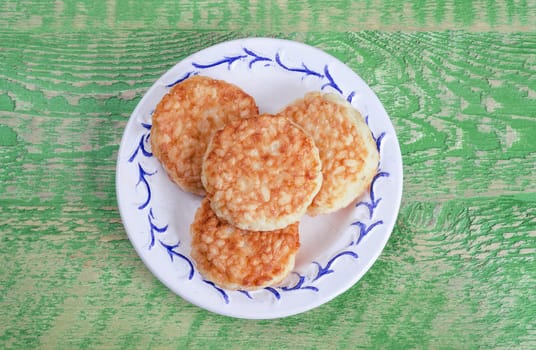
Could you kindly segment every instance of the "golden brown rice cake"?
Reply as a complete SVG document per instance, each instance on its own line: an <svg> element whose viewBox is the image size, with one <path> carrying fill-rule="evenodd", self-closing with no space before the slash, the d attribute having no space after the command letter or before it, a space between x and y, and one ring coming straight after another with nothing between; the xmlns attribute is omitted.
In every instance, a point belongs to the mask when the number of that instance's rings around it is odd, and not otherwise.
<svg viewBox="0 0 536 350"><path fill-rule="evenodd" d="M267 231L282 228L300 220L320 188L322 180L320 157L312 138L297 125L285 118L266 114L257 117L232 121L214 134L207 149L202 166L202 180L214 211L218 217L244 230Z"/></svg>
<svg viewBox="0 0 536 350"><path fill-rule="evenodd" d="M192 245L191 255L200 273L207 279L222 287L233 290L253 290L278 284L287 276L294 266L295 256L300 245L299 241L298 222L283 229L272 231L258 232L241 230L218 219L210 207L209 200L204 198L190 228L192 236Z"/></svg>
<svg viewBox="0 0 536 350"><path fill-rule="evenodd" d="M290 119L299 125L312 136L319 150L322 163L323 182L322 187L307 212L311 215L316 215L330 213L347 206L355 199L363 194L369 186L377 170L379 158L375 142L368 127L360 113L350 104L339 96L334 94L323 94L316 92L312 92L291 104L278 114Z"/></svg>
<svg viewBox="0 0 536 350"><path fill-rule="evenodd" d="M163 98L157 106L152 116L151 141L152 151L157 159L159 159L170 178L184 190L201 195L205 193L200 179L202 159L211 136L213 132L219 129L232 120L258 115L258 109L255 100L235 85L223 81L201 76L194 76L174 86Z"/></svg>

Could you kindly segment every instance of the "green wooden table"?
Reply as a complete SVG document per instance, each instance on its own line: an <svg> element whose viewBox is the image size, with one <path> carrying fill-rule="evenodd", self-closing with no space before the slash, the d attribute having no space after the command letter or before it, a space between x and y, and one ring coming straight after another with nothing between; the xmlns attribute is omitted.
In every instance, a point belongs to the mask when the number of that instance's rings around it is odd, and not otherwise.
<svg viewBox="0 0 536 350"><path fill-rule="evenodd" d="M0 7L0 349L196 348L349 349L536 349L536 1L513 1L331 1L219 1L149 0L64 1L4 0ZM179 60L213 43L249 36L279 37L304 42L331 53L352 68L378 93L397 131L404 161L404 194L397 224L383 254L365 277L343 295L309 312L283 319L254 321L229 318L208 312L175 296L146 269L127 238L117 208L114 178L118 145L130 113L153 82Z"/></svg>

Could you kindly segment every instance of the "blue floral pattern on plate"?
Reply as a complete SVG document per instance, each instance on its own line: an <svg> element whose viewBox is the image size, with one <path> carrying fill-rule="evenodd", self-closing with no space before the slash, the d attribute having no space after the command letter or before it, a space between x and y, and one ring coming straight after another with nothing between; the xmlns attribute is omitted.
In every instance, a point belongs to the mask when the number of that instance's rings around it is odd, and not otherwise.
<svg viewBox="0 0 536 350"><path fill-rule="evenodd" d="M384 200L385 193L376 191L383 183L391 180L391 171L383 167L383 158L386 153L382 141L390 136L396 141L396 137L388 119L385 128L377 127L371 131L381 155L377 173L372 182L368 195L363 196L355 205L354 211L361 215L353 215L342 243L327 256L312 260L300 271L295 270L281 286L268 288L253 292L224 290L212 282L202 278L186 250L182 249L184 236L170 231L172 226L164 220L166 215L160 215L158 207L159 199L155 193L155 178L167 176L153 157L150 147L151 114L160 98L153 98L147 111L130 119L135 132L136 141L131 144L122 144L121 151L125 153L125 159L118 167L122 166L138 181L132 182L130 190L139 194L135 209L139 216L146 218L144 232L148 243L142 248L136 248L141 256L157 249L168 258L168 262L174 264L184 280L190 281L197 278L207 287L214 290L220 301L212 300L214 311L229 314L219 310L217 304L232 305L237 296L242 295L251 303L264 303L268 294L276 301L284 301L287 296L296 292L317 294L323 292L322 280L328 280L347 264L346 260L358 261L360 257L359 249L367 237L374 234L384 226L386 219L378 213L382 206L387 204ZM310 62L304 58L300 60L285 57L285 46L293 43L281 41L275 42L286 44L280 49L269 48L265 51L254 41L252 47L245 40L219 54L193 56L184 61L161 78L161 85L160 97L173 86L194 75L201 74L217 77L238 70L243 74L255 74L260 71L277 71L301 82L313 83L317 90L339 94L351 103L361 91L347 87L332 70L332 65L336 68L341 64ZM367 125L382 116L366 114ZM385 236L384 245L389 235L391 228L381 234ZM255 317L242 312L237 317ZM401 178L401 169L394 167L398 173ZM266 317L280 317L277 313ZM400 199L395 196L394 201L399 203ZM390 217L391 227L394 221ZM397 203L395 214L399 208Z"/></svg>

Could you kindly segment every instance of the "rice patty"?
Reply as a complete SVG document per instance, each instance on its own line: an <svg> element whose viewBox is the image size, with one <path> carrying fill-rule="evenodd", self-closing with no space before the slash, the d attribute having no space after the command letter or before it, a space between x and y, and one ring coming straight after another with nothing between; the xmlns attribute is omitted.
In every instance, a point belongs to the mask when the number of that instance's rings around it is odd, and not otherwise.
<svg viewBox="0 0 536 350"><path fill-rule="evenodd" d="M283 229L263 232L247 231L239 229L219 219L211 209L208 198L204 198L196 213L190 229L192 237L191 249L191 255L200 273L207 279L222 287L233 290L253 290L277 284L283 280L294 267L295 257L300 245L299 240L298 222Z"/></svg>
<svg viewBox="0 0 536 350"><path fill-rule="evenodd" d="M153 154L159 160L171 179L184 190L200 195L204 195L204 189L200 179L202 159L211 136L216 131L232 120L249 117L258 114L258 108L254 99L238 87L224 81L202 76L193 76L173 86L158 104L153 114L150 140Z"/></svg>
<svg viewBox="0 0 536 350"><path fill-rule="evenodd" d="M207 149L202 166L202 180L214 211L218 217L244 230L265 231L280 229L298 221L305 213L320 188L322 181L321 164L318 151L312 138L298 126L285 118L264 114L257 117L233 121L214 134Z"/></svg>
<svg viewBox="0 0 536 350"><path fill-rule="evenodd" d="M311 92L289 105L277 115L286 117L299 125L312 136L319 150L322 165L323 181L322 186L307 212L310 215L327 214L347 206L366 191L377 171L379 156L375 142L368 127L360 113L349 103L338 95Z"/></svg>

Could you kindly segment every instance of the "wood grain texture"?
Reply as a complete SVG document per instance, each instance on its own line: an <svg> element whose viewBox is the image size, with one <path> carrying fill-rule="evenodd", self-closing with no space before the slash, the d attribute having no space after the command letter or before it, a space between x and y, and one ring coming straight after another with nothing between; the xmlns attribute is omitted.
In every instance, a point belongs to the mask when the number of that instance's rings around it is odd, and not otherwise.
<svg viewBox="0 0 536 350"><path fill-rule="evenodd" d="M217 316L186 303L159 283L143 265L125 235L116 205L114 178L118 145L128 117L148 87L165 71L182 58L215 42L251 35L245 32L141 31L103 31L79 34L2 30L0 34L0 307L0 348L98 349L107 348L263 348L294 349L298 348L527 349L536 348L536 33L479 33L456 32L424 33L379 32L268 34L306 42L339 57L368 82L384 104L397 130L404 158L404 197L396 228L382 256L362 280L342 296L305 314L273 321L246 321ZM4 23L13 21L15 10L1 17Z"/></svg>
<svg viewBox="0 0 536 350"><path fill-rule="evenodd" d="M295 1L283 0L274 1L248 0L191 1L187 0L112 0L100 1L58 0L54 1L26 0L5 0L0 5L0 27L26 31L92 31L96 29L155 29L236 30L252 32L341 31L353 31L367 29L418 31L461 29L476 31L496 31L507 32L536 30L536 0L509 1L413 0L408 1L378 0L357 1L347 0L299 0Z"/></svg>

